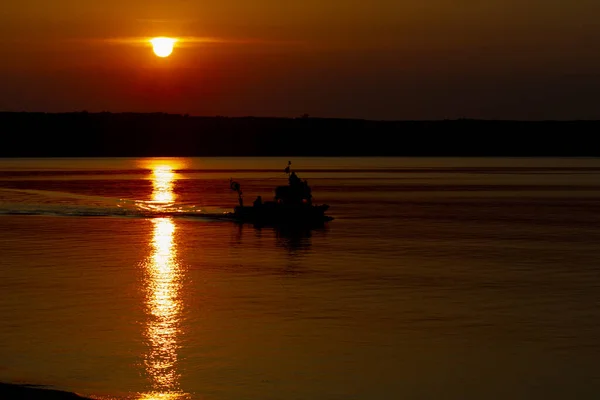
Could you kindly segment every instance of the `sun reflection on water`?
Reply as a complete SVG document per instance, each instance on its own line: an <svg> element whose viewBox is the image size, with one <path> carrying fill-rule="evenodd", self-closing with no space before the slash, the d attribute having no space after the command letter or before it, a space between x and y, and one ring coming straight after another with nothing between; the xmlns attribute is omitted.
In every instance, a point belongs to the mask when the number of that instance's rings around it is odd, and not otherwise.
<svg viewBox="0 0 600 400"><path fill-rule="evenodd" d="M152 159L139 162L139 167L145 169L149 169L149 173L148 177L152 185L152 192L150 200L142 200L136 201L137 206L143 210L149 211L153 213L160 213L177 211L174 207L176 198L175 187L175 182L179 176L177 170L183 167L185 163L179 160L173 159Z"/></svg>
<svg viewBox="0 0 600 400"><path fill-rule="evenodd" d="M152 253L145 265L146 278L145 285L147 291L146 302L147 324L145 334L148 346L148 350L144 358L146 373L151 381L152 392L140 395L140 399L147 400L167 400L187 398L179 389L178 355L179 346L178 337L181 332L180 315L182 310L181 289L181 271L177 258L175 235L176 227L174 222L169 218L153 218ZM163 204L174 201L173 188L174 175L170 167L162 165L153 168L153 201Z"/></svg>
<svg viewBox="0 0 600 400"><path fill-rule="evenodd" d="M171 203L176 199L173 190L173 184L175 175L171 166L167 165L158 165L153 168L153 177L152 181L153 185L153 201L160 205Z"/></svg>

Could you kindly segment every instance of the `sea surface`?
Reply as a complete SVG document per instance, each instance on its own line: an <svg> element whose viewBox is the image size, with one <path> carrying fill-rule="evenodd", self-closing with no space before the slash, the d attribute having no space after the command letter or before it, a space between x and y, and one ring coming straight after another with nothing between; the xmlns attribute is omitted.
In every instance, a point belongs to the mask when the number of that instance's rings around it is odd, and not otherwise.
<svg viewBox="0 0 600 400"><path fill-rule="evenodd" d="M310 231L263 229L218 219L237 204L237 196L229 187L230 177L240 183L247 204L260 194L267 201L276 185L287 185L286 158L176 158L168 159L0 159L0 382L44 384L99 399L303 400L440 399L599 399L600 391L600 159L541 158L293 158L291 167L312 186L315 203L330 204L329 214L336 218L321 229Z"/></svg>

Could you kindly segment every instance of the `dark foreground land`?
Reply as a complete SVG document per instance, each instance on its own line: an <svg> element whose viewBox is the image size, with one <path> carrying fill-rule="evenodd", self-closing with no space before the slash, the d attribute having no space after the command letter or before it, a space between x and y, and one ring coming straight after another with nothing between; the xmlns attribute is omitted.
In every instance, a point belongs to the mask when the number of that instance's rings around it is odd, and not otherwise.
<svg viewBox="0 0 600 400"><path fill-rule="evenodd" d="M21 385L0 383L0 399L15 400L91 400L72 393L31 385Z"/></svg>
<svg viewBox="0 0 600 400"><path fill-rule="evenodd" d="M342 119L300 118L262 118L194 117L173 114L97 113L78 112L59 114L33 113L0 113L0 157L47 157L194 156L600 156L600 147L595 146L594 136L600 127L600 121L541 121L537 122L511 121L452 120L442 121L377 121Z"/></svg>

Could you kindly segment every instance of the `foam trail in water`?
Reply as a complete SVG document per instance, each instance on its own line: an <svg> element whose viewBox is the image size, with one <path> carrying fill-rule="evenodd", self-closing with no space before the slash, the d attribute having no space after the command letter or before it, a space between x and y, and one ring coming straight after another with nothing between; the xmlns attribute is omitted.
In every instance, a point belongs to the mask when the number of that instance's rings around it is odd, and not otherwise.
<svg viewBox="0 0 600 400"><path fill-rule="evenodd" d="M147 218L170 217L180 217L197 218L209 220L220 219L228 219L228 212L214 213L199 211L148 210L139 210L116 208L100 208L76 206L72 207L43 205L32 205L25 207L18 205L13 205L4 203L0 203L0 215L44 215L48 216L83 217L130 217Z"/></svg>
<svg viewBox="0 0 600 400"><path fill-rule="evenodd" d="M174 217L190 217L201 218L206 220L227 218L227 212L217 212L205 210L193 204L168 204L152 201L144 201L97 196L93 196L54 191L11 189L0 189L0 215L37 215L79 217L133 217L148 218L169 216Z"/></svg>

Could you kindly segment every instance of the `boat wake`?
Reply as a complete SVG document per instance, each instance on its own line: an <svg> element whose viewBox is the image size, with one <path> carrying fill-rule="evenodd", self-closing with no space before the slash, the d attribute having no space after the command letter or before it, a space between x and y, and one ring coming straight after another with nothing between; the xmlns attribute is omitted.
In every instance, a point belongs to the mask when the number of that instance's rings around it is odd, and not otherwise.
<svg viewBox="0 0 600 400"><path fill-rule="evenodd" d="M0 205L0 215L17 215L71 217L112 217L135 218L163 218L167 217L180 218L189 218L209 220L231 220L230 212L215 213L200 211L193 212L179 211L156 211L109 209L100 209L76 207L61 208L47 207L43 207L13 208Z"/></svg>
<svg viewBox="0 0 600 400"><path fill-rule="evenodd" d="M96 196L90 196L60 192L34 190L0 189L0 215L25 215L77 217L114 217L137 218L157 218L164 217L191 218L209 220L216 220L229 219L229 211L215 207L203 208L193 204L174 204L152 201L143 201Z"/></svg>

